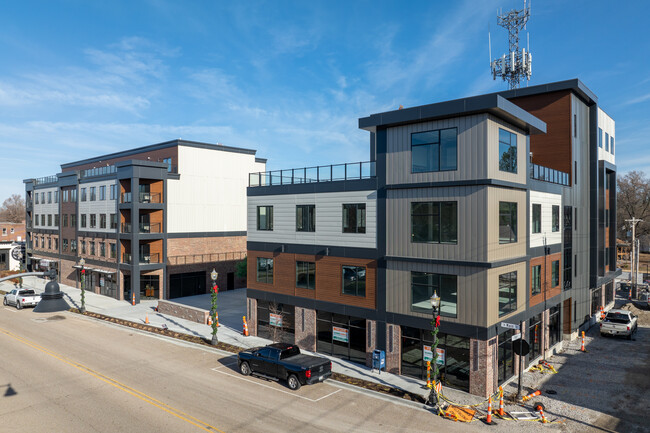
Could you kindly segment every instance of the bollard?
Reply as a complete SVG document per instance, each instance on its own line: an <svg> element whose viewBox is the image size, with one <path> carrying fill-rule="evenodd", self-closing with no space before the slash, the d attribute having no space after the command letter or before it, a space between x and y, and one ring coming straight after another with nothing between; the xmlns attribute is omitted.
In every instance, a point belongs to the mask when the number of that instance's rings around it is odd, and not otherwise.
<svg viewBox="0 0 650 433"><path fill-rule="evenodd" d="M249 336L249 334L246 320L246 316L243 316L243 336Z"/></svg>
<svg viewBox="0 0 650 433"><path fill-rule="evenodd" d="M523 397L522 400L524 402L531 399L536 396L541 395L541 391L540 390L536 390L536 391L528 395Z"/></svg>
<svg viewBox="0 0 650 433"><path fill-rule="evenodd" d="M581 347L580 351L585 352L586 352L585 345L585 333L586 332L582 331L582 338Z"/></svg>
<svg viewBox="0 0 650 433"><path fill-rule="evenodd" d="M544 423L548 423L548 421L545 416L543 410L542 406L540 405L541 406L537 406L537 408L539 412L541 418L541 422Z"/></svg>
<svg viewBox="0 0 650 433"><path fill-rule="evenodd" d="M145 319L145 324L149 324L150 323L148 318L148 314L146 314Z"/></svg>
<svg viewBox="0 0 650 433"><path fill-rule="evenodd" d="M432 388L431 379L430 375L431 365L430 361L426 361L427 369L427 388Z"/></svg>
<svg viewBox="0 0 650 433"><path fill-rule="evenodd" d="M503 395L504 395L502 386L500 386L499 389L499 395L500 393L499 402L499 413L498 411L499 416L503 417L505 414L504 410Z"/></svg>

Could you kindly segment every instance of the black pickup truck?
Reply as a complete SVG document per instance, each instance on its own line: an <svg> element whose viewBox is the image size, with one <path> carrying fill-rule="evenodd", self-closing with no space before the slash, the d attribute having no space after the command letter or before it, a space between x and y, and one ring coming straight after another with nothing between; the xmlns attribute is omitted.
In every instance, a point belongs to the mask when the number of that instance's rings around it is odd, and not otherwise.
<svg viewBox="0 0 650 433"><path fill-rule="evenodd" d="M328 359L319 357L302 354L297 346L283 343L276 343L264 347L260 347L239 352L238 357L238 364L240 371L244 376L252 374L272 380L286 380L289 388L296 391L304 384L311 384L323 381L331 376L331 363Z"/></svg>

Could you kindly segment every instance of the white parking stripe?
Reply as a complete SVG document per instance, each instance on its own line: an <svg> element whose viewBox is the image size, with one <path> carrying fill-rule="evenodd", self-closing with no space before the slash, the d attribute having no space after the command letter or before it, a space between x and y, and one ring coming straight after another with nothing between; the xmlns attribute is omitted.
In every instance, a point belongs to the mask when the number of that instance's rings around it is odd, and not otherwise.
<svg viewBox="0 0 650 433"><path fill-rule="evenodd" d="M5 306L4 309L11 312L15 313L18 311L14 308L12 308Z"/></svg>

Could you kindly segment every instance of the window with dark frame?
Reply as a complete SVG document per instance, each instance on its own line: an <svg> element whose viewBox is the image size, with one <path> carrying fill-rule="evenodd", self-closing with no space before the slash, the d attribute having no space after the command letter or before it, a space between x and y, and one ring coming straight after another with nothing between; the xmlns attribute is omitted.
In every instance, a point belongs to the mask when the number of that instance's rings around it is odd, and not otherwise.
<svg viewBox="0 0 650 433"><path fill-rule="evenodd" d="M552 232L558 232L560 228L560 206L556 205L552 205Z"/></svg>
<svg viewBox="0 0 650 433"><path fill-rule="evenodd" d="M86 228L87 216L86 214L82 214L81 216L80 225L81 228Z"/></svg>
<svg viewBox="0 0 650 433"><path fill-rule="evenodd" d="M97 223L97 218L96 214L90 214L90 220L89 227L91 228L95 228Z"/></svg>
<svg viewBox="0 0 650 433"><path fill-rule="evenodd" d="M90 201L95 201L96 199L96 187L90 187L90 192L89 190L90 196Z"/></svg>
<svg viewBox="0 0 650 433"><path fill-rule="evenodd" d="M110 198L111 200L115 200L117 197L117 185L115 184L111 184L110 187Z"/></svg>
<svg viewBox="0 0 650 433"><path fill-rule="evenodd" d="M452 317L457 317L457 304L458 300L457 275L451 275L432 273L417 272L411 271L411 310L416 312L431 313L432 309L430 299L435 291L440 298L440 303L439 312L441 316Z"/></svg>
<svg viewBox="0 0 650 433"><path fill-rule="evenodd" d="M457 202L411 202L411 242L457 244L457 239L458 217Z"/></svg>
<svg viewBox="0 0 650 433"><path fill-rule="evenodd" d="M499 170L512 173L517 173L517 135L513 133L500 128L499 129Z"/></svg>
<svg viewBox="0 0 650 433"><path fill-rule="evenodd" d="M100 228L102 229L106 229L107 219L107 215L105 214L100 214Z"/></svg>
<svg viewBox="0 0 650 433"><path fill-rule="evenodd" d="M113 213L114 214L110 214L110 228L112 229L116 229L117 227L117 214Z"/></svg>
<svg viewBox="0 0 650 433"><path fill-rule="evenodd" d="M80 188L81 192L80 201L86 201L86 188Z"/></svg>
<svg viewBox="0 0 650 433"><path fill-rule="evenodd" d="M350 266L342 266L342 294L365 297L366 291L366 267Z"/></svg>
<svg viewBox="0 0 650 433"><path fill-rule="evenodd" d="M296 231L303 232L315 232L315 205L296 205Z"/></svg>
<svg viewBox="0 0 650 433"><path fill-rule="evenodd" d="M269 284L273 284L273 258L267 258L257 257L257 272L256 281L259 282Z"/></svg>
<svg viewBox="0 0 650 433"><path fill-rule="evenodd" d="M457 169L457 128L444 129L415 133L411 133L411 147L412 169L413 173L448 171L452 171Z"/></svg>
<svg viewBox="0 0 650 433"><path fill-rule="evenodd" d="M552 274L551 272L552 287L556 287L559 286L559 279L560 267L559 265L560 261L558 260L554 260L556 261L552 261L551 266Z"/></svg>
<svg viewBox="0 0 650 433"><path fill-rule="evenodd" d="M499 244L505 244L517 242L517 202L499 202Z"/></svg>
<svg viewBox="0 0 650 433"><path fill-rule="evenodd" d="M499 300L499 316L502 316L516 310L517 296L517 271L511 272L499 275L499 290L498 294Z"/></svg>
<svg viewBox="0 0 650 433"><path fill-rule="evenodd" d="M605 151L609 151L609 135L606 131L605 136Z"/></svg>
<svg viewBox="0 0 650 433"><path fill-rule="evenodd" d="M603 132L602 128L598 128L598 147L601 148L603 147L602 138L603 140Z"/></svg>
<svg viewBox="0 0 650 433"><path fill-rule="evenodd" d="M531 271L531 295L535 295L541 293L541 265L533 265Z"/></svg>
<svg viewBox="0 0 650 433"><path fill-rule="evenodd" d="M257 230L264 231L273 231L273 206L257 206Z"/></svg>
<svg viewBox="0 0 650 433"><path fill-rule="evenodd" d="M316 269L315 262L296 261L296 287L299 288L310 289L315 290L315 277Z"/></svg>
<svg viewBox="0 0 650 433"><path fill-rule="evenodd" d="M106 187L105 185L101 185L99 191L99 200L106 200Z"/></svg>
<svg viewBox="0 0 650 433"><path fill-rule="evenodd" d="M366 206L365 202L360 204L342 204L342 233L366 233Z"/></svg>
<svg viewBox="0 0 650 433"><path fill-rule="evenodd" d="M532 204L532 233L541 233L541 204Z"/></svg>

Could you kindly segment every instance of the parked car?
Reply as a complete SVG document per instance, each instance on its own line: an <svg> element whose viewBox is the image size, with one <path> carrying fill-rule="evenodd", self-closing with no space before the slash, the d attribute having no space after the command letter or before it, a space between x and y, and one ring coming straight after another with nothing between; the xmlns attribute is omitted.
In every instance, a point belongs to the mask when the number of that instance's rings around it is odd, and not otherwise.
<svg viewBox="0 0 650 433"><path fill-rule="evenodd" d="M600 332L602 336L610 335L615 336L622 335L630 339L637 329L637 317L630 310L612 309L606 315L605 319L600 324Z"/></svg>
<svg viewBox="0 0 650 433"><path fill-rule="evenodd" d="M16 309L21 309L27 306L31 306L33 307L37 305L41 298L41 295L37 295L33 290L29 289L13 289L8 293L4 295L3 305L15 305Z"/></svg>
<svg viewBox="0 0 650 433"><path fill-rule="evenodd" d="M254 375L277 381L286 379L289 389L296 390L305 384L311 384L323 381L331 376L331 361L325 358L302 354L297 346L284 343L276 343L264 347L260 347L239 352L238 357L238 364L240 372L244 375Z"/></svg>

